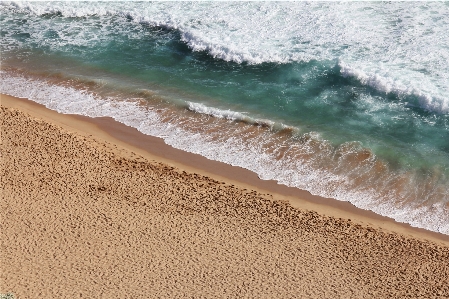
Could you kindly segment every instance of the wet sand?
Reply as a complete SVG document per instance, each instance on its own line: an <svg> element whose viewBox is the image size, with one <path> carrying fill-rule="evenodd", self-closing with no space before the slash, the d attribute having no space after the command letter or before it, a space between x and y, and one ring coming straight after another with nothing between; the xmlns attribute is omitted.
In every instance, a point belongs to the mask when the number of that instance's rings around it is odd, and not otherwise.
<svg viewBox="0 0 449 299"><path fill-rule="evenodd" d="M242 298L449 298L449 237L409 226L335 200L315 197L304 191L280 186L271 181L261 181L251 172L170 148L157 138L145 136L108 118L91 119L78 116L62 115L29 101L1 95L1 205L0 234L1 238L0 293L13 292L17 298L170 298L175 297Z"/></svg>

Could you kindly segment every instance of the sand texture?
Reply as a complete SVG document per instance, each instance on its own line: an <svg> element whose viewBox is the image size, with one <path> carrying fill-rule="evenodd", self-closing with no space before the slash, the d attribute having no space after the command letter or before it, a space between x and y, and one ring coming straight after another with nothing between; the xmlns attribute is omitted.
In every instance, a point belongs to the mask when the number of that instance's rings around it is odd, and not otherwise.
<svg viewBox="0 0 449 299"><path fill-rule="evenodd" d="M1 240L0 293L14 292L16 298L306 298L449 298L449 247L429 241L425 241L360 225L346 220L324 216L313 211L300 210L269 195L247 190L197 174L186 172L126 151L110 143L76 133L45 120L36 118L16 109L1 107L1 205L0 234Z"/></svg>

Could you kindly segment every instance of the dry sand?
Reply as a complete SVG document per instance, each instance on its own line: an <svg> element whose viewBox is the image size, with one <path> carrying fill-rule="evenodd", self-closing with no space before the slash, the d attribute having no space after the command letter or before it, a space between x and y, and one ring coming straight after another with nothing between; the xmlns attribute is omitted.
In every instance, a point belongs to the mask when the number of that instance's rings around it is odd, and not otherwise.
<svg viewBox="0 0 449 299"><path fill-rule="evenodd" d="M80 117L61 115L31 103L2 95L1 122L1 146L0 293L12 292L18 298L237 298L449 298L449 244L447 236L416 229L339 204L329 205L324 198L315 202L298 198L289 188L269 187L274 182L258 182L254 188L249 187L252 179L241 169L235 168L223 176L212 161L200 160L201 169L179 163L174 158L157 156L112 136L101 129L101 125Z"/></svg>

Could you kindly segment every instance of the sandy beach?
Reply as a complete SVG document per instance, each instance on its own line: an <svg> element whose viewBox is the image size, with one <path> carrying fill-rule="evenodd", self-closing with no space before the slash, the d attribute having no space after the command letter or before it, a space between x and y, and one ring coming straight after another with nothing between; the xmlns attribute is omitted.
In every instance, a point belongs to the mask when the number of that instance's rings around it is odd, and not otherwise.
<svg viewBox="0 0 449 299"><path fill-rule="evenodd" d="M348 203L313 196L305 191L278 185L273 181L261 181L254 173L171 148L160 139L144 135L109 118L90 119L86 117L59 114L31 101L1 95L1 147L0 294L13 293L16 298L309 298L449 298L449 236L411 227L357 208Z"/></svg>

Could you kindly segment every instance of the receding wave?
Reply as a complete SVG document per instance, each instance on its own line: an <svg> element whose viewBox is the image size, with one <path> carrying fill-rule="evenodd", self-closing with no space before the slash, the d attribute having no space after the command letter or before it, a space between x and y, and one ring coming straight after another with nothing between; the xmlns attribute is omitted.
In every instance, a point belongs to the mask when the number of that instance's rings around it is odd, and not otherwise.
<svg viewBox="0 0 449 299"><path fill-rule="evenodd" d="M307 190L314 194L351 202L355 205L415 226L443 233L449 235L449 192L446 178L444 173L433 172L429 174L412 169L393 169L370 150L357 142L347 142L336 146L325 140L318 133L308 132L303 134L293 133L291 129L281 130L272 130L270 126L247 125L257 123L241 113L216 109L188 102L186 108L191 110L190 114L184 115L175 109L146 106L138 99L124 101L113 97L105 98L73 87L56 85L42 79L27 77L3 71L0 75L0 92L15 96L28 98L59 112L85 115L92 117L109 116L148 135L162 137L166 143L180 149L199 154L211 159L246 168L258 174L261 179L276 180L282 184ZM149 93L141 92L143 97Z"/></svg>

